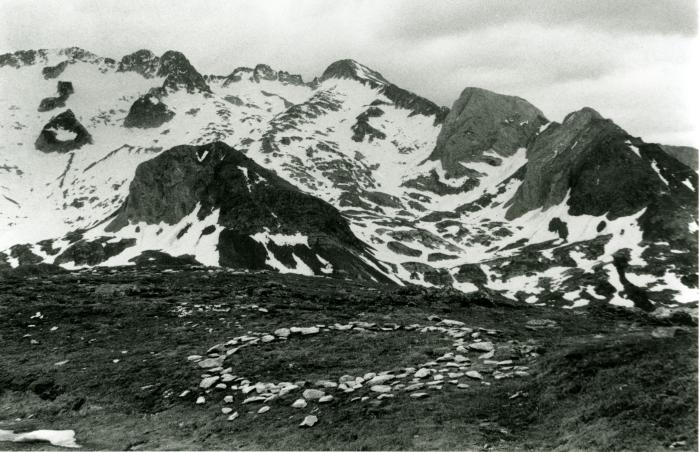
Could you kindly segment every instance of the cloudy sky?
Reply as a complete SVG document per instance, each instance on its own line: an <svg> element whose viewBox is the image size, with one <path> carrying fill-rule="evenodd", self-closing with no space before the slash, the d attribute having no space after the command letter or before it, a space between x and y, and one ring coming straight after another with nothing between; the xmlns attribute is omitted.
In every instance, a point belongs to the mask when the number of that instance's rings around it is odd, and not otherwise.
<svg viewBox="0 0 700 452"><path fill-rule="evenodd" d="M329 63L342 58L353 58L381 72L388 80L444 105L451 105L464 87L476 86L527 98L553 120L561 120L566 113L590 105L637 136L671 144L700 144L694 130L700 111L698 107L697 6L695 0L380 0L273 0L265 1L99 0L0 0L0 53L19 49L79 46L113 59L144 47L159 53L169 49L181 50L202 73L229 73L234 67L262 62L311 78L320 74Z"/></svg>

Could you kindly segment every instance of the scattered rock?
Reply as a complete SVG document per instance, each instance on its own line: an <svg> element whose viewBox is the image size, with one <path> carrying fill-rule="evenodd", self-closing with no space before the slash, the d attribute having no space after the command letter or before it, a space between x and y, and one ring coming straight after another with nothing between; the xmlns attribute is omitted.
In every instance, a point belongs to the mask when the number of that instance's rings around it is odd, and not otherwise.
<svg viewBox="0 0 700 452"><path fill-rule="evenodd" d="M314 389L308 389L304 390L303 395L304 399L309 400L317 400L324 396L325 392L320 390Z"/></svg>
<svg viewBox="0 0 700 452"><path fill-rule="evenodd" d="M232 421L236 419L239 415L239 413L237 412L232 413L234 414L229 415L227 419L228 421Z"/></svg>
<svg viewBox="0 0 700 452"><path fill-rule="evenodd" d="M420 398L424 398L429 396L429 394L424 392L414 392L410 394L410 397L418 399Z"/></svg>
<svg viewBox="0 0 700 452"><path fill-rule="evenodd" d="M270 410L270 407L268 406L262 406L257 412L258 414L262 414Z"/></svg>
<svg viewBox="0 0 700 452"><path fill-rule="evenodd" d="M330 402L335 398L331 395L326 395L318 399L318 402L321 403L326 403Z"/></svg>
<svg viewBox="0 0 700 452"><path fill-rule="evenodd" d="M301 408L305 408L307 405L307 403L305 399L300 399L302 398L298 399L291 405L294 408L300 409Z"/></svg>
<svg viewBox="0 0 700 452"><path fill-rule="evenodd" d="M206 400L205 399L203 396L199 396L196 400L195 404L204 404Z"/></svg>
<svg viewBox="0 0 700 452"><path fill-rule="evenodd" d="M391 391L392 387L388 385L375 385L370 387L370 390L375 392L382 393L387 393Z"/></svg>
<svg viewBox="0 0 700 452"><path fill-rule="evenodd" d="M304 419L300 424L300 427L311 427L317 423L318 422L318 418L314 415L307 415Z"/></svg>
<svg viewBox="0 0 700 452"><path fill-rule="evenodd" d="M476 342L469 344L469 349L477 351L485 352L489 352L494 350L494 345L493 343L484 341L485 342Z"/></svg>
<svg viewBox="0 0 700 452"><path fill-rule="evenodd" d="M280 337L288 337L291 333L290 329L286 328L280 328L274 331L274 335Z"/></svg>
<svg viewBox="0 0 700 452"><path fill-rule="evenodd" d="M473 371L468 371L464 374L468 377L473 379L482 380L483 378L483 376L477 371L475 371L471 370Z"/></svg>

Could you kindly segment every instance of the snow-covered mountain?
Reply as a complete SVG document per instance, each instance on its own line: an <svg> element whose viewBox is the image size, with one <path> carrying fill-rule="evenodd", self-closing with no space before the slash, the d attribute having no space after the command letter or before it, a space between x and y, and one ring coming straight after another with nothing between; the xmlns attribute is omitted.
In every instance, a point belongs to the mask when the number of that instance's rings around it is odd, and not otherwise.
<svg viewBox="0 0 700 452"><path fill-rule="evenodd" d="M541 111L524 99L466 87L450 110L397 86L376 71L351 60L338 60L312 81L265 65L235 68L229 75L201 75L180 52L169 51L159 57L144 49L116 61L75 48L56 50L23 51L0 56L0 257L0 267L45 261L70 267L143 264L172 258L203 264L453 287L466 292L481 290L532 303L553 303L569 308L604 302L646 309L697 302L697 172L688 166L694 152L650 144L630 135L589 107L570 114L560 124L547 120Z"/></svg>

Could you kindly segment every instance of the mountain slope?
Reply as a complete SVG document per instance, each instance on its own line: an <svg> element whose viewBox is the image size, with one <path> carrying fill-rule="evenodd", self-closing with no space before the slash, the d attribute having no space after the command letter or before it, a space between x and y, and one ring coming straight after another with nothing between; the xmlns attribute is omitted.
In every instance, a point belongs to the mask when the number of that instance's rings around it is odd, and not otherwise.
<svg viewBox="0 0 700 452"><path fill-rule="evenodd" d="M0 145L0 247L5 265L54 260L77 237L102 244L86 246L86 255L67 254L59 259L65 265L81 265L144 262L164 255L140 256L146 248L173 256L188 254L205 264L308 272L296 258L317 275L323 272L310 253L330 259L317 245L326 240L355 256L331 265L355 278L388 278L400 283L453 287L466 292L480 290L531 303L548 303L573 308L592 303L610 303L646 309L697 302L697 173L659 147L632 136L590 108L569 114L560 124L546 120L540 110L523 99L467 87L449 110L391 83L379 72L352 60L338 60L311 82L264 64L237 68L227 75L201 75L181 53L170 51L159 57L143 49L118 61L78 49L21 52L0 56L0 129L6 138ZM300 196L281 186L289 186L335 207L351 231L326 233L318 244L312 237L324 222L300 223L294 214L286 214L280 230L266 210L287 212ZM207 167L209 160L197 161L200 145L218 154L225 144L246 155L241 166L252 175L270 171L280 178L273 184L292 198L246 197L242 169ZM59 152L41 152L33 147L46 125L51 133L71 132L51 126L51 119L69 111L91 140L60 145ZM256 251L242 255L234 240L219 243L228 234L249 237L264 234L309 237L300 244L311 250L279 253L264 237L250 247ZM57 82L73 91L49 110L38 108L57 91ZM243 203L245 215L235 219L227 200L231 192ZM162 223L172 240L164 242L154 225ZM146 240L135 231L135 223L154 233ZM159 165L170 165L174 173L158 173ZM210 225L217 233L200 236ZM159 175L153 184L143 174ZM91 249L102 257L88 259ZM172 179L182 172L189 180ZM314 203L316 213L328 211ZM270 266L272 255L281 263Z"/></svg>

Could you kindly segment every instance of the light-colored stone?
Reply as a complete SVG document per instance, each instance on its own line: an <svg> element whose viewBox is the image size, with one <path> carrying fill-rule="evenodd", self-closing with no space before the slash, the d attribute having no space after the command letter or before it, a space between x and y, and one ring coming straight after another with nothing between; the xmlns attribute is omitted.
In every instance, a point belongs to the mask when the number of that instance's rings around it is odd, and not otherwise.
<svg viewBox="0 0 700 452"><path fill-rule="evenodd" d="M288 337L291 333L290 329L286 328L279 328L274 331L274 335L280 337Z"/></svg>
<svg viewBox="0 0 700 452"><path fill-rule="evenodd" d="M203 389L208 389L214 385L220 378L219 376L214 376L210 377L207 377L202 379L200 383L199 387Z"/></svg>
<svg viewBox="0 0 700 452"><path fill-rule="evenodd" d="M204 397L203 396L199 396L196 400L195 404L204 404L206 401Z"/></svg>
<svg viewBox="0 0 700 452"><path fill-rule="evenodd" d="M472 350L476 351L489 352L494 350L494 344L491 342L485 341L481 341L483 342L476 342L469 344L469 348Z"/></svg>
<svg viewBox="0 0 700 452"><path fill-rule="evenodd" d="M268 406L262 406L257 412L258 414L262 414L270 410L270 407Z"/></svg>
<svg viewBox="0 0 700 452"><path fill-rule="evenodd" d="M233 396L229 395L228 395L224 397L224 403L233 403Z"/></svg>
<svg viewBox="0 0 700 452"><path fill-rule="evenodd" d="M395 376L391 375L378 375L368 380L367 384L370 385L378 385L395 379Z"/></svg>
<svg viewBox="0 0 700 452"><path fill-rule="evenodd" d="M482 380L483 378L483 376L477 371L471 370L473 371L468 371L464 374L468 377L473 379Z"/></svg>
<svg viewBox="0 0 700 452"><path fill-rule="evenodd" d="M423 368L421 368L417 370L414 375L415 378L423 378L427 377L431 373L429 369Z"/></svg>
<svg viewBox="0 0 700 452"><path fill-rule="evenodd" d="M325 392L320 390L314 389L307 389L303 391L303 395L304 399L309 400L317 400L324 396Z"/></svg>
<svg viewBox="0 0 700 452"><path fill-rule="evenodd" d="M298 409L304 408L308 405L307 404L306 400L300 398L293 402L291 406Z"/></svg>
<svg viewBox="0 0 700 452"><path fill-rule="evenodd" d="M239 413L237 412L232 413L234 414L229 415L227 419L228 421L232 421L239 417Z"/></svg>
<svg viewBox="0 0 700 452"><path fill-rule="evenodd" d="M304 419L300 424L300 427L311 427L317 423L318 422L318 418L314 415L307 415Z"/></svg>
<svg viewBox="0 0 700 452"><path fill-rule="evenodd" d="M232 408L228 407L223 407L221 410L222 413L225 414L230 414L233 410Z"/></svg>
<svg viewBox="0 0 700 452"><path fill-rule="evenodd" d="M429 394L424 392L414 392L410 394L410 397L415 398L424 398L429 396Z"/></svg>
<svg viewBox="0 0 700 452"><path fill-rule="evenodd" d="M392 387L388 385L375 385L370 387L370 390L374 392L383 393L387 393L391 391Z"/></svg>
<svg viewBox="0 0 700 452"><path fill-rule="evenodd" d="M318 400L319 403L326 403L330 402L335 398L331 395L325 395Z"/></svg>
<svg viewBox="0 0 700 452"><path fill-rule="evenodd" d="M202 360L198 362L199 367L206 369L218 367L221 367L225 358L224 356L220 356L222 357L214 358L207 358Z"/></svg>

